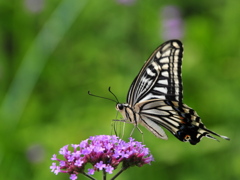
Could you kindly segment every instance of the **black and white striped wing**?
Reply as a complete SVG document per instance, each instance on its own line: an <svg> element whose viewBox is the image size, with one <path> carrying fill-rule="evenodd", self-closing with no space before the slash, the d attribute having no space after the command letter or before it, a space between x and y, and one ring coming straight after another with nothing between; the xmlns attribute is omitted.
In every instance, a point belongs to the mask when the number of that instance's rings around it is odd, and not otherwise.
<svg viewBox="0 0 240 180"><path fill-rule="evenodd" d="M206 128L205 126L196 112L185 104L180 103L176 101L152 100L150 100L137 104L137 106L139 109L139 115L140 119L139 123L145 127L150 131L156 136L162 139L167 139L166 135L160 127L161 126L165 128L171 132L177 138L182 141L189 141L193 145L197 144L203 137L207 137L212 139L217 140L213 135L229 140L229 138L225 136L220 135Z"/></svg>
<svg viewBox="0 0 240 180"><path fill-rule="evenodd" d="M182 94L182 86L181 69L183 53L183 47L181 42L177 40L171 40L166 42L160 46L155 50L147 61L144 65L135 79L132 84L128 93L127 99L127 103L131 106L133 106L137 103L152 99L171 100L182 102L183 95Z"/></svg>

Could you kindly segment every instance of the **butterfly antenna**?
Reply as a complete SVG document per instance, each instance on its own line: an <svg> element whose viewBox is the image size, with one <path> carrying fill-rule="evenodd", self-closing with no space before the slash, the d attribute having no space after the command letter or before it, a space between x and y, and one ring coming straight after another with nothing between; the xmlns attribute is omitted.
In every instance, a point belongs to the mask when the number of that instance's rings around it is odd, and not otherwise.
<svg viewBox="0 0 240 180"><path fill-rule="evenodd" d="M108 98L96 95L92 94L89 90L88 93L88 94L92 96L100 98L105 99L112 101L116 103L118 103L118 101Z"/></svg>
<svg viewBox="0 0 240 180"><path fill-rule="evenodd" d="M119 103L119 101L116 95L111 91L111 87L109 87L108 90L115 98L117 103Z"/></svg>

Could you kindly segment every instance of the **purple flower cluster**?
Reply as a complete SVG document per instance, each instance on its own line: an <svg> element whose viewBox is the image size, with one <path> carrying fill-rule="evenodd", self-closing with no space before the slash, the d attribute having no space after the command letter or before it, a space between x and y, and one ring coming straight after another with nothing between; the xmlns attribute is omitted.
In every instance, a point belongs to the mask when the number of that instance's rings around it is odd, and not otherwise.
<svg viewBox="0 0 240 180"><path fill-rule="evenodd" d="M58 159L55 153L51 159L59 163L53 162L51 168L50 166L51 171L57 174L60 172L70 174L70 179L74 180L77 179L77 174L81 173L87 176L93 175L97 171L102 171L106 174L107 173L112 174L113 170L117 168L120 163L122 163L122 171L130 167L135 165L140 167L145 164L150 164L150 162L154 160L150 153L148 148L144 147L141 142L136 141L135 142L133 138L129 138L129 142L125 142L115 135L111 136L107 135L100 135L96 136L93 136L83 141L79 144L72 144L71 146L73 149L73 151L69 150L69 146L67 145L60 149L59 154L63 155L64 160ZM90 170L89 168L87 173L84 172L84 168L87 163L89 163L93 166Z"/></svg>

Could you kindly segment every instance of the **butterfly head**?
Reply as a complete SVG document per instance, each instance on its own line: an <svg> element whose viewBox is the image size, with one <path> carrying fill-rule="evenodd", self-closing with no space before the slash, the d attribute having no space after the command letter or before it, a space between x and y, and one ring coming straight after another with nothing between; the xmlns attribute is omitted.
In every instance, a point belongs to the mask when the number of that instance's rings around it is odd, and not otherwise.
<svg viewBox="0 0 240 180"><path fill-rule="evenodd" d="M135 122L133 117L134 117L135 112L133 110L129 105L130 104L125 104L117 103L116 108L117 111L120 112L124 119L124 121L131 122L129 123L133 123Z"/></svg>
<svg viewBox="0 0 240 180"><path fill-rule="evenodd" d="M116 106L116 110L120 112L124 117L125 119L126 116L126 112L128 108L129 110L129 106L130 105L126 104L117 103Z"/></svg>

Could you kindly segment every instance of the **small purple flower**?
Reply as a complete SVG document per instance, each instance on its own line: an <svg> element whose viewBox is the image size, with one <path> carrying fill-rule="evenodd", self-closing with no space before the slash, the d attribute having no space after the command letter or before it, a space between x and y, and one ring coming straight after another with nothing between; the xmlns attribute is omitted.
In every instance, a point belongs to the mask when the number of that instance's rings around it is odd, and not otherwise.
<svg viewBox="0 0 240 180"><path fill-rule="evenodd" d="M135 0L117 0L117 2L124 5L128 5L128 6L132 5L137 1Z"/></svg>
<svg viewBox="0 0 240 180"><path fill-rule="evenodd" d="M164 40L175 39L180 39L182 38L184 34L183 29L184 29L183 18L182 20L180 9L176 6L166 6L162 8L160 13L161 19L162 29L161 36Z"/></svg>
<svg viewBox="0 0 240 180"><path fill-rule="evenodd" d="M57 160L56 155L55 153L51 159L52 160Z"/></svg>
<svg viewBox="0 0 240 180"><path fill-rule="evenodd" d="M96 163L95 167L99 170L101 170L106 167L106 164L103 164L103 161L99 161L101 162Z"/></svg>
<svg viewBox="0 0 240 180"><path fill-rule="evenodd" d="M105 135L100 135L96 136L91 136L90 138L83 141L79 144L73 144L70 146L67 145L60 149L59 153L65 158L62 160L58 159L55 153L51 159L51 160L58 161L58 166L55 161L50 167L51 171L57 174L60 172L70 174L70 180L76 180L79 173L83 174L91 179L94 179L89 175L93 175L97 171L102 171L106 176L106 173L111 174L117 168L120 163L122 163L122 168L119 173L115 174L115 178L121 173L128 168L132 166L137 166L141 167L145 164L150 164L150 162L154 160L148 149L140 142L135 141L133 138L129 138L130 142L125 142L115 135L111 136ZM89 169L86 174L85 170L85 165L89 163L93 167Z"/></svg>
<svg viewBox="0 0 240 180"><path fill-rule="evenodd" d="M80 145L78 144L74 144L70 145L74 148L75 151Z"/></svg>
<svg viewBox="0 0 240 180"><path fill-rule="evenodd" d="M76 180L77 179L77 175L75 174L71 174L70 177L71 180Z"/></svg>
<svg viewBox="0 0 240 180"><path fill-rule="evenodd" d="M95 170L93 169L88 169L88 173L89 175L93 175L95 172Z"/></svg>
<svg viewBox="0 0 240 180"><path fill-rule="evenodd" d="M110 165L108 165L105 167L105 171L110 174L112 174L112 171L115 169Z"/></svg>
<svg viewBox="0 0 240 180"><path fill-rule="evenodd" d="M51 164L53 165L51 167L50 165L51 172L54 172L56 168L57 167L55 162Z"/></svg>
<svg viewBox="0 0 240 180"><path fill-rule="evenodd" d="M61 167L66 166L66 162L64 161L60 161L59 163Z"/></svg>
<svg viewBox="0 0 240 180"><path fill-rule="evenodd" d="M75 161L74 165L79 166L77 167L81 167L84 162L84 161L78 159L78 160Z"/></svg>

